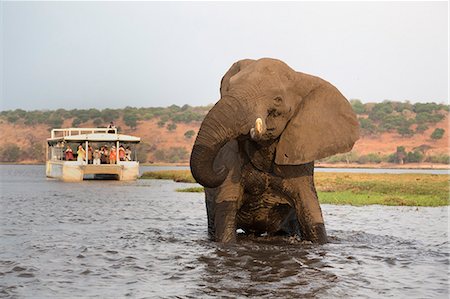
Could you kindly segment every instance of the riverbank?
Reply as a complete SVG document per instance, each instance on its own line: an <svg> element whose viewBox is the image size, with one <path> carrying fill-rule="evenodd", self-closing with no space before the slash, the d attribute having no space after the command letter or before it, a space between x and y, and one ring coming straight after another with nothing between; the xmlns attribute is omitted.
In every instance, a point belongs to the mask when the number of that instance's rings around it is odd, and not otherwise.
<svg viewBox="0 0 450 299"><path fill-rule="evenodd" d="M448 175L425 174L379 174L349 173L317 172L315 175L315 183L320 202L325 204L354 205L358 206L380 204L378 205L401 206L444 206L449 205L449 179ZM170 171L164 171L146 172L140 177L143 179L167 179L179 182L196 183L189 170L172 170ZM176 190L182 192L203 192L203 187L192 187Z"/></svg>
<svg viewBox="0 0 450 299"><path fill-rule="evenodd" d="M379 164L371 163L364 164L352 163L324 163L316 162L315 165L316 168L352 168L383 169L440 169L444 170L446 169L450 170L450 164L426 163L409 163L405 164L385 163L377 163ZM140 163L141 166L151 166L184 167L189 167L189 162L183 163ZM0 165L45 165L45 163L36 161L22 161L18 162L0 162Z"/></svg>

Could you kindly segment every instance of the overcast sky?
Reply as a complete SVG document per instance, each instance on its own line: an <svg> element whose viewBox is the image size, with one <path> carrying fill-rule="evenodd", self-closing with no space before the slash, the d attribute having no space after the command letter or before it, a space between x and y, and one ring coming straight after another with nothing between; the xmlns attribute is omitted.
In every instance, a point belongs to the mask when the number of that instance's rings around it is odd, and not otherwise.
<svg viewBox="0 0 450 299"><path fill-rule="evenodd" d="M296 70L319 76L334 84L349 99L357 98L365 102L379 102L387 99L417 102L448 102L448 2L332 2L325 3L303 2L42 2L1 2L2 64L1 110L21 108L27 110L40 109L109 108L167 106L174 104L206 105L218 101L220 79L234 61L245 58L273 57L284 61Z"/></svg>

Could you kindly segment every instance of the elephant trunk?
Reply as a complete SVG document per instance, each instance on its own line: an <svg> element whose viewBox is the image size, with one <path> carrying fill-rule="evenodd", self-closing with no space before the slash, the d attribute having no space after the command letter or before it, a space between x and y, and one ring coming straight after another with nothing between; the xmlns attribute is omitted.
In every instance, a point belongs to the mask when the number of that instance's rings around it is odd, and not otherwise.
<svg viewBox="0 0 450 299"><path fill-rule="evenodd" d="M217 169L214 168L214 161L220 149L229 141L238 137L238 136L248 134L251 128L251 123L247 123L249 115L245 115L249 110L244 103L231 96L223 96L209 112L206 116L201 126L192 150L190 161L191 172L196 181L205 187L214 188L222 184L228 174L228 170L224 167Z"/></svg>

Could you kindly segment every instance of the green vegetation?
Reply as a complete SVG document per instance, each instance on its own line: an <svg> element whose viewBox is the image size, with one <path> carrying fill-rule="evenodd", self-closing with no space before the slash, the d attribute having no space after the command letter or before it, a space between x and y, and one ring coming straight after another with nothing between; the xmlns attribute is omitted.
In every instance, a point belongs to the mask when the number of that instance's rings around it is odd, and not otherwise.
<svg viewBox="0 0 450 299"><path fill-rule="evenodd" d="M139 178L144 179L161 179L172 180L176 182L196 183L194 182L196 182L192 176L189 170L169 170L165 171L147 172L146 172Z"/></svg>
<svg viewBox="0 0 450 299"><path fill-rule="evenodd" d="M331 164L338 163L368 164L391 163L399 164L412 163L419 163L424 162L445 164L449 164L450 156L445 154L431 155L425 153L431 148L425 144L412 149L412 151L406 151L405 146L398 146L396 152L386 155L375 153L371 153L363 155L360 155L352 151L347 153L334 155L320 160L318 162Z"/></svg>
<svg viewBox="0 0 450 299"><path fill-rule="evenodd" d="M374 174L352 173L339 173L317 172L315 175L315 183L321 204L330 204L369 205L375 204L398 206L444 206L450 204L449 197L449 175L419 174ZM191 175L189 170L177 170L175 171L145 172L142 178L159 179L170 179L179 182L195 182ZM180 192L203 192L203 187L192 187L176 190Z"/></svg>
<svg viewBox="0 0 450 299"><path fill-rule="evenodd" d="M204 188L202 187L191 187L187 188L179 188L175 190L178 192L185 192L196 193L200 193L204 192Z"/></svg>
<svg viewBox="0 0 450 299"><path fill-rule="evenodd" d="M14 162L18 161L21 155L21 150L18 146L14 144L8 143L0 150L0 161L5 162Z"/></svg>
<svg viewBox="0 0 450 299"><path fill-rule="evenodd" d="M0 118L10 123L22 123L28 126L32 126L38 124L46 124L53 128L59 128L65 119L72 119L72 126L81 126L90 121L94 121L97 126L101 125L105 126L111 122L122 118L126 125L132 129L136 128L141 120L145 120L158 119L161 127L164 127L169 120L175 125L178 123L189 123L202 121L204 117L211 107L207 106L202 107L193 107L186 105L180 107L176 105L172 105L168 107L156 107L144 108L126 107L122 109L106 109L102 110L94 109L76 109L70 110L60 109L52 111L40 111L42 110L27 111L20 109L4 111L0 111Z"/></svg>
<svg viewBox="0 0 450 299"><path fill-rule="evenodd" d="M39 162L44 162L45 157L44 156L44 146L39 143L33 143L29 148L25 149L20 148L18 145L11 143L6 143L0 150L0 162L17 162L25 160L36 160Z"/></svg>
<svg viewBox="0 0 450 299"><path fill-rule="evenodd" d="M184 137L188 139L193 138L191 137L195 136L196 132L193 130L189 130L184 133Z"/></svg>
<svg viewBox="0 0 450 299"><path fill-rule="evenodd" d="M364 104L359 100L351 100L352 108L358 116L362 134L367 135L375 134L385 132L396 132L404 137L408 137L412 136L416 133L420 133L426 130L429 124L433 124L441 121L449 110L449 105L430 103L419 103L413 104L406 102L385 101L381 103L368 103ZM415 132L410 126L417 125Z"/></svg>
<svg viewBox="0 0 450 299"><path fill-rule="evenodd" d="M441 128L436 128L431 135L431 138L434 139L441 139L443 136L445 132L445 130Z"/></svg>
<svg viewBox="0 0 450 299"><path fill-rule="evenodd" d="M160 149L155 151L154 156L155 160L158 162L164 162L175 163L184 162L188 161L189 157L189 153L187 149L183 147L171 147L168 149Z"/></svg>
<svg viewBox="0 0 450 299"><path fill-rule="evenodd" d="M175 123L171 123L167 125L167 130L171 132L176 130L177 126Z"/></svg>

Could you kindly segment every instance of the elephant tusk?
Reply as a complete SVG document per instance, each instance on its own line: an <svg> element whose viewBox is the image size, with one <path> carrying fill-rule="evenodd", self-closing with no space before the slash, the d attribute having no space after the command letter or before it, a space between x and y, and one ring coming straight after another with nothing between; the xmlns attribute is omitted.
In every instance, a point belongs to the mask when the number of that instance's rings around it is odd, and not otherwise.
<svg viewBox="0 0 450 299"><path fill-rule="evenodd" d="M257 140L261 138L264 132L264 128L263 121L261 118L257 118L255 122L255 124L254 128L251 128L250 133L250 135L253 140Z"/></svg>
<svg viewBox="0 0 450 299"><path fill-rule="evenodd" d="M261 118L257 118L255 122L255 132L257 135L261 135L263 131L263 122Z"/></svg>

